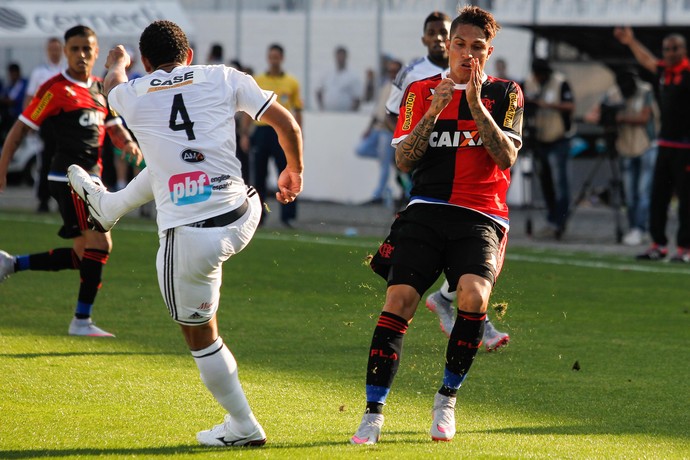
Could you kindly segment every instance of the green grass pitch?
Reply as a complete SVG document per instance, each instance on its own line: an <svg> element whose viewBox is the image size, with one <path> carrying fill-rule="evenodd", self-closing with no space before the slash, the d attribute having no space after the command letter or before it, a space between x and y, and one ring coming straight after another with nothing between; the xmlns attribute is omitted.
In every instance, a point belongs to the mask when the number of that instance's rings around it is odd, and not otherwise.
<svg viewBox="0 0 690 460"><path fill-rule="evenodd" d="M78 277L75 271L17 273L0 285L0 459L55 458L316 458L468 458L659 459L690 458L690 347L690 267L663 263L641 264L620 257L508 247L507 259L491 303L508 305L496 327L511 333L511 344L495 353L480 352L458 398L457 435L451 443L433 443L428 435L432 398L440 383L446 341L434 316L421 305L406 337L401 366L385 410L386 421L381 441L377 446L352 446L347 443L360 421L364 405L364 376L370 338L384 298L385 284L366 267L364 260L378 246L375 239L260 231L246 250L226 263L219 318L222 336L238 360L241 380L254 411L269 435L263 448L226 450L200 447L194 434L222 421L223 411L205 389L176 324L169 318L158 288L154 261L159 241L154 226L125 220L113 232L114 247L94 311L95 322L118 336L114 339L73 338L66 335L76 296ZM14 254L36 252L66 245L56 236L57 218L17 212L0 213L0 248Z"/></svg>

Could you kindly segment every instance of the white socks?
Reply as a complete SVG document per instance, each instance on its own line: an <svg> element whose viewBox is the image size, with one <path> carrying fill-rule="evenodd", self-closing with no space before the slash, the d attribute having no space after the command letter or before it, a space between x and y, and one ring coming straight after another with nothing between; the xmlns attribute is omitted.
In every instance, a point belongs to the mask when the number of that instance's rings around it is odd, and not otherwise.
<svg viewBox="0 0 690 460"><path fill-rule="evenodd" d="M154 199L148 168L144 168L141 172L130 181L124 189L111 193L105 193L101 200L101 208L107 210L107 213L118 219L129 212Z"/></svg>
<svg viewBox="0 0 690 460"><path fill-rule="evenodd" d="M449 286L450 288L448 281L446 280L448 279L444 280L443 284L440 289L441 294L452 302L453 301L457 298L457 291L449 292Z"/></svg>
<svg viewBox="0 0 690 460"><path fill-rule="evenodd" d="M218 337L214 343L205 349L191 352L199 370L202 381L218 402L231 416L236 427L244 433L252 433L256 428L256 420L253 415L239 381L236 361L229 349L224 344L222 338Z"/></svg>

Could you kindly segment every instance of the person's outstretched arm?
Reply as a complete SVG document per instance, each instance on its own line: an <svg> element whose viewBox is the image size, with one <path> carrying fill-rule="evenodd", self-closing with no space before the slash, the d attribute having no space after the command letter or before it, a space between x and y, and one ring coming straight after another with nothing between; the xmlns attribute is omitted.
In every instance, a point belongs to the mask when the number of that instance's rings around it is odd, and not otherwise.
<svg viewBox="0 0 690 460"><path fill-rule="evenodd" d="M659 59L640 42L635 38L631 27L627 26L628 27L616 27L614 30L614 37L618 39L623 44L629 47L639 64L654 74L657 69L657 63Z"/></svg>
<svg viewBox="0 0 690 460"><path fill-rule="evenodd" d="M278 178L278 191L275 198L281 203L285 204L293 201L302 190L303 186L303 148L301 128L291 113L276 101L266 111L261 119L275 129L278 136L279 142L285 154L287 162L287 166L280 174Z"/></svg>

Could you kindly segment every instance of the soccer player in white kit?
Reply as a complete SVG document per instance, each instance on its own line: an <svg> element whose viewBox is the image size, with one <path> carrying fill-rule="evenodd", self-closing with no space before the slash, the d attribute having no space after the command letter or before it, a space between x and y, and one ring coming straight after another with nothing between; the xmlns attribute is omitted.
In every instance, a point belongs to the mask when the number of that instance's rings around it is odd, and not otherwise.
<svg viewBox="0 0 690 460"><path fill-rule="evenodd" d="M237 376L237 363L219 334L216 316L219 300L223 262L246 247L257 228L262 210L258 194L242 181L240 163L235 154L235 113L242 111L269 124L276 130L287 159L287 167L279 174L277 198L282 204L292 202L302 190L302 144L300 127L290 113L276 101L276 94L260 89L252 77L224 65L191 65L193 54L184 32L174 23L162 20L153 22L143 32L140 39L141 58L148 75L128 82L125 70L130 58L122 46L111 49L106 64L105 89L111 104L124 118L141 146L147 166L124 190L108 194L77 167L70 167L69 178L73 188L87 204L94 221L106 231L123 214L155 197L160 244L156 262L160 289L171 316L179 324L206 386L227 413L223 423L197 434L198 441L203 445L224 446L263 445L267 439L264 431L252 413Z"/></svg>

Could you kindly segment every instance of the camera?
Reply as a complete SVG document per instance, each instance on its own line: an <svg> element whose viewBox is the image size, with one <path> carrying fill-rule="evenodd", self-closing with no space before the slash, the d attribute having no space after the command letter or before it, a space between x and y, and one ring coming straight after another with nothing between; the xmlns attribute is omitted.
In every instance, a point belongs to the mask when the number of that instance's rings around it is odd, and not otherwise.
<svg viewBox="0 0 690 460"><path fill-rule="evenodd" d="M600 116L599 125L608 130L612 130L616 129L618 124L616 119L619 112L624 108L624 104L602 104L600 110Z"/></svg>

